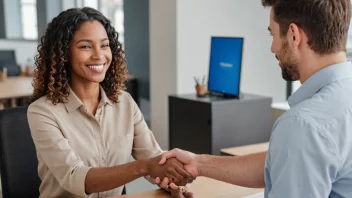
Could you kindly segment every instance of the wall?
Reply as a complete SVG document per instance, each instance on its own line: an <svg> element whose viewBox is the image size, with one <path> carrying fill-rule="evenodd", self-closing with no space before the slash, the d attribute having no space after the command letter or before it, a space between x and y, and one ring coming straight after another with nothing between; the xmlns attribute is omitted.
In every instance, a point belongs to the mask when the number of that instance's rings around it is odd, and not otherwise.
<svg viewBox="0 0 352 198"><path fill-rule="evenodd" d="M128 69L130 73L138 79L139 91L139 96L148 100L149 100L150 96L150 77L149 54L149 0L126 0L123 5L124 7L124 25L125 45L125 49Z"/></svg>
<svg viewBox="0 0 352 198"><path fill-rule="evenodd" d="M0 49L2 49L11 50L11 49L15 50L16 54L16 60L19 65L25 64L26 63L28 58L30 58L33 65L34 61L34 57L37 52L36 47L37 49L37 43L36 41L32 41L12 40L8 40L0 39Z"/></svg>
<svg viewBox="0 0 352 198"><path fill-rule="evenodd" d="M149 17L150 23L150 82L151 116L151 127L158 142L163 149L168 149L168 126L167 107L168 109L167 96L170 94L176 93L176 0L152 0L150 3Z"/></svg>
<svg viewBox="0 0 352 198"><path fill-rule="evenodd" d="M151 2L150 18L151 28L151 96L151 111L152 129L163 148L168 148L168 116L167 95L174 94L195 93L194 86L193 76L199 76L207 74L209 65L210 41L210 35L227 36L243 36L245 40L241 85L242 92L256 93L261 95L272 96L275 102L285 101L286 92L286 84L281 77L281 71L276 60L274 55L270 52L271 42L271 38L267 29L269 22L269 14L270 10L262 7L260 1L248 0L247 1L241 0L181 0L166 2L156 0ZM165 75L161 74L159 70L166 71ZM169 7L162 6L157 4L168 4ZM174 8L170 7L172 3L176 4ZM176 34L171 31L175 30Z"/></svg>

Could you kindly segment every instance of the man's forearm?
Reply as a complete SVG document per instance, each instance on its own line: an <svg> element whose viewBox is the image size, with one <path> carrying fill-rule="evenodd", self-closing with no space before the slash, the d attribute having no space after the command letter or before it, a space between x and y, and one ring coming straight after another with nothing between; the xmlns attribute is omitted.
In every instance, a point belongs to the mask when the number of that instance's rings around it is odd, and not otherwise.
<svg viewBox="0 0 352 198"><path fill-rule="evenodd" d="M197 155L196 158L197 166L201 176L203 176L215 179L229 183L242 186L256 188L260 188L265 186L264 177L264 168L265 162L266 152L262 152L264 153L259 153L242 156L230 156L232 157L225 156Z"/></svg>
<svg viewBox="0 0 352 198"><path fill-rule="evenodd" d="M112 167L100 168L91 168L86 175L85 184L86 193L88 194L92 193L105 191L113 189L123 185L140 177L148 175L148 170L146 164L146 160L140 160L136 161L117 166Z"/></svg>

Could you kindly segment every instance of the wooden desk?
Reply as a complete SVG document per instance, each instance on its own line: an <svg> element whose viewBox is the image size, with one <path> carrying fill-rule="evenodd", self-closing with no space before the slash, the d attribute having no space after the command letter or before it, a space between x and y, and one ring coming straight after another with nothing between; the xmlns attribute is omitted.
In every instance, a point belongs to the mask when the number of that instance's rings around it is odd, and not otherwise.
<svg viewBox="0 0 352 198"><path fill-rule="evenodd" d="M0 109L4 108L3 104L1 100L7 99L11 99L11 106L14 107L16 106L16 98L23 98L32 96L33 92L32 81L33 77L24 77L18 76L20 77L9 77L5 80L4 81L0 81Z"/></svg>
<svg viewBox="0 0 352 198"><path fill-rule="evenodd" d="M208 178L202 177L198 177L193 183L189 185L189 190L194 193L196 197L203 198L238 198L258 193L264 191L264 189L255 189L242 187L226 183ZM171 196L167 193L162 190L152 190L154 191L149 191L127 195L109 197L112 198L141 198L139 197L148 198L170 198Z"/></svg>
<svg viewBox="0 0 352 198"><path fill-rule="evenodd" d="M32 95L33 93L33 88L31 84L33 78L31 77L9 77L5 80L0 82L0 100L2 99L6 99L24 97L28 97Z"/></svg>
<svg viewBox="0 0 352 198"><path fill-rule="evenodd" d="M221 153L224 155L233 155L231 156L238 155L245 155L253 153L263 152L268 150L269 146L269 142L267 142L263 143L255 144L243 146L238 147L226 148L221 149Z"/></svg>

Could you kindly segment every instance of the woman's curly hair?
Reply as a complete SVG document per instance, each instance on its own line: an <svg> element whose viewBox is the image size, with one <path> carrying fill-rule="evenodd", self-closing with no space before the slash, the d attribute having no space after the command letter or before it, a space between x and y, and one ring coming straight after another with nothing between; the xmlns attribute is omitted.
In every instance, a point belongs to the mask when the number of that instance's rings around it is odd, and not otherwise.
<svg viewBox="0 0 352 198"><path fill-rule="evenodd" d="M46 95L48 100L49 100L54 104L66 102L69 95L70 67L68 59L69 55L69 44L72 39L76 31L83 22L95 20L99 21L104 27L108 35L112 56L111 64L106 73L105 79L100 84L103 88L108 98L115 102L117 102L122 90L126 89L125 84L128 74L126 67L125 53L124 52L121 44L118 40L118 34L112 26L110 21L98 11L92 8L85 7L83 8L73 8L62 12L49 23L46 31L37 48L38 53L35 57L35 63L36 67L34 73L33 85L34 89L32 101L33 102L41 97Z"/></svg>

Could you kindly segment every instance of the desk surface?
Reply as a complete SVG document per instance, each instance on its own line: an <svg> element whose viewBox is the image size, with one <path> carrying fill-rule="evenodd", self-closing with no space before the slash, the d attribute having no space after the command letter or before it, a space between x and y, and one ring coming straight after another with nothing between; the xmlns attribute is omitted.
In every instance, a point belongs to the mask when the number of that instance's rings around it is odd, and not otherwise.
<svg viewBox="0 0 352 198"><path fill-rule="evenodd" d="M266 143L262 143L249 145L237 147L234 147L221 149L221 153L225 154L226 155L245 155L253 153L263 152L268 150L269 146L269 142L264 142Z"/></svg>
<svg viewBox="0 0 352 198"><path fill-rule="evenodd" d="M4 99L22 97L28 97L32 95L33 93L32 81L33 77L9 77L5 80L0 82L0 99Z"/></svg>
<svg viewBox="0 0 352 198"><path fill-rule="evenodd" d="M262 189L255 189L242 187L226 183L208 178L202 177L198 177L193 183L189 185L190 191L194 193L196 197L217 198L239 198L245 196L251 195L265 191ZM152 190L154 191L149 191L127 195L118 196L110 197L111 198L141 198L139 197L148 198L170 198L171 196L167 193L162 190Z"/></svg>

